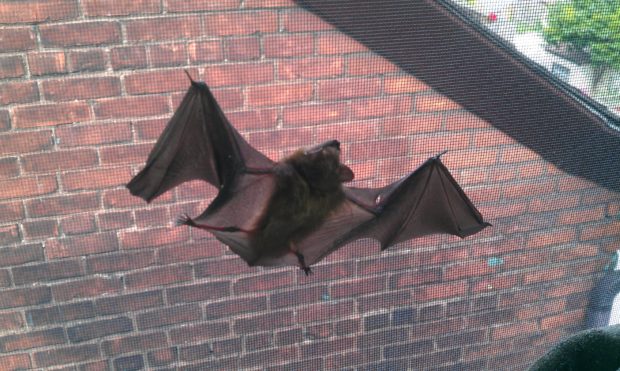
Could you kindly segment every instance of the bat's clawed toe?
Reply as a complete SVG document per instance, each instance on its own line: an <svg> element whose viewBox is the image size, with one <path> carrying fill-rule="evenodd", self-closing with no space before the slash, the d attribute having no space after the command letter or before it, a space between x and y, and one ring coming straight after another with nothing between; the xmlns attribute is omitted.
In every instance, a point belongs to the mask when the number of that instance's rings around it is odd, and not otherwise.
<svg viewBox="0 0 620 371"><path fill-rule="evenodd" d="M313 272L311 268L307 266L303 266L299 268L304 272L306 276L310 276L308 275L313 274Z"/></svg>
<svg viewBox="0 0 620 371"><path fill-rule="evenodd" d="M176 227L177 226L186 225L191 226L195 226L195 224L190 217L186 214L181 214L183 215L178 216L175 222Z"/></svg>
<svg viewBox="0 0 620 371"><path fill-rule="evenodd" d="M307 276L313 273L310 267L306 265L305 261L305 257L300 253L296 251L293 251L297 258L299 263L300 268L305 274Z"/></svg>

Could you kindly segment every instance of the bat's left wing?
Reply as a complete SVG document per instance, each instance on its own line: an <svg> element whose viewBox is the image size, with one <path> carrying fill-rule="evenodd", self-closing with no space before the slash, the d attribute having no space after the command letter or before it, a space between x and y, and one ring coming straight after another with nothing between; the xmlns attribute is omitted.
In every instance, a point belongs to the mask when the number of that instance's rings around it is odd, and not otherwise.
<svg viewBox="0 0 620 371"><path fill-rule="evenodd" d="M332 214L321 228L311 234L300 244L300 248L309 264L316 262L346 243L362 238L373 238L380 242L382 250L400 242L414 238L439 233L455 235L463 238L478 232L491 224L484 221L482 216L447 169L438 156L429 159L416 170L407 176L385 187L377 189L351 188L345 187L347 201Z"/></svg>

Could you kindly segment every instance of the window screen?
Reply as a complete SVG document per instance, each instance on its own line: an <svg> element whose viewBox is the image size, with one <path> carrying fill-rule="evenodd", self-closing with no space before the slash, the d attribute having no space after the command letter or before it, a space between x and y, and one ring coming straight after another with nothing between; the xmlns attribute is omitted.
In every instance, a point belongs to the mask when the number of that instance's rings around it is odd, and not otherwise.
<svg viewBox="0 0 620 371"><path fill-rule="evenodd" d="M31 0L0 2L0 361L3 369L139 370L143 369L232 370L525 370L562 340L584 329L620 323L619 280L613 258L620 245L620 135L619 1L447 1L218 0L212 1L145 0L141 1ZM379 242L364 235L373 225L361 224L358 235L311 264L312 274L306 276L292 254L283 266L248 265L231 240L220 241L209 231L174 223L182 214L195 219L213 202L220 188L191 177L147 203L125 187L143 169L154 146L193 84L188 77L207 84L222 112L248 144L275 162L330 140L340 142L340 159L356 176L346 187L379 189L399 181L437 155L467 197L491 226L465 238L447 234L432 234L399 242L382 251ZM259 199L226 207L226 219L244 213ZM203 147L197 146L195 158L182 159L203 171ZM264 204L271 194L250 183L244 193L265 193Z"/></svg>

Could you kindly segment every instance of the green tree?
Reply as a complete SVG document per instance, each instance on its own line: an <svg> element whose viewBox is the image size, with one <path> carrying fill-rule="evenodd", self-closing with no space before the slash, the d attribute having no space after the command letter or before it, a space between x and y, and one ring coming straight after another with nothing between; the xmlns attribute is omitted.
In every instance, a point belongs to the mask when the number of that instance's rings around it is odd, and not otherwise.
<svg viewBox="0 0 620 371"><path fill-rule="evenodd" d="M543 33L547 42L554 45L563 44L575 49L587 52L590 56L593 65L604 68L609 67L620 70L620 0L572 0L568 1L561 1L553 4L549 7L548 18L548 24Z"/></svg>

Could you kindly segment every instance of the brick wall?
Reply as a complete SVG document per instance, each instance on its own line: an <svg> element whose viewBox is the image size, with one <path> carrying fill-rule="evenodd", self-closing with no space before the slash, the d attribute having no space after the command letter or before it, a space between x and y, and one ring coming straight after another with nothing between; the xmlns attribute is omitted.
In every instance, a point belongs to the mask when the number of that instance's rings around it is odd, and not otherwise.
<svg viewBox="0 0 620 371"><path fill-rule="evenodd" d="M550 345L580 326L589 292L610 251L618 247L620 196L564 173L432 89L287 0L230 0L208 1L146 0L116 3L88 0L0 2L0 265L0 362L5 369L50 368L85 370L167 368L355 369L523 369ZM183 69L208 82L232 122L254 146L276 159L298 147L337 137L343 144L344 159L356 172L358 185L379 186L414 169L424 159L448 148L445 163L494 227L464 241L451 237L430 237L409 242L379 254L377 244L362 240L345 247L318 265L310 278L293 267L273 269L250 268L206 233L170 225L179 213L199 214L215 192L204 183L190 182L147 205L123 187L143 165L147 154L189 85Z"/></svg>

